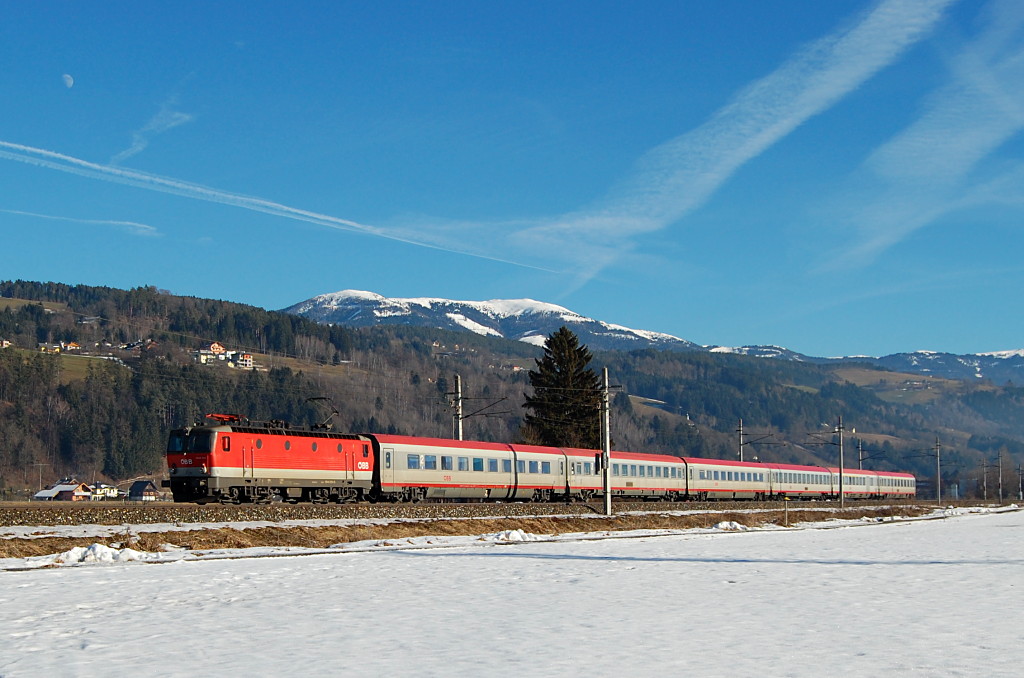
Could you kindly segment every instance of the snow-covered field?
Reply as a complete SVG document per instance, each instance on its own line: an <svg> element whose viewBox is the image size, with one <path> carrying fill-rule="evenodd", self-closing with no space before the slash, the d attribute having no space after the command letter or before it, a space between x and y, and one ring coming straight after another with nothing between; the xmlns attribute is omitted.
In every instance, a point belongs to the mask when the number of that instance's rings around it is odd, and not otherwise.
<svg viewBox="0 0 1024 678"><path fill-rule="evenodd" d="M1018 615L1024 601L1024 511L945 511L943 519L831 525L834 529L735 530L736 525L669 535L634 534L629 539L584 535L546 540L519 531L478 537L366 543L300 557L261 549L283 557L224 559L232 553L139 555L159 562L134 561L135 553L98 547L53 558L0 561L0 567L29 569L0 572L0 677L144 674L164 676L207 674L290 675L314 671L335 674L418 676L522 675L665 676L1018 676L1024 665L1024 634Z"/></svg>

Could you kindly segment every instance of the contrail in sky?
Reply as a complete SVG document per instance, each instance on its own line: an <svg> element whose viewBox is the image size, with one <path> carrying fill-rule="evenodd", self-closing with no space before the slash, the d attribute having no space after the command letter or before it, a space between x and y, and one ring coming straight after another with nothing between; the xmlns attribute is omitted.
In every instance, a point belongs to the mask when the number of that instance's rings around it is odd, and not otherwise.
<svg viewBox="0 0 1024 678"><path fill-rule="evenodd" d="M156 236L160 235L159 231L153 226L137 222L118 220L90 219L68 217L42 214L23 211L4 209L0 209L0 212L8 214L33 217L43 219L93 225L108 225L126 229L138 235L149 236Z"/></svg>
<svg viewBox="0 0 1024 678"><path fill-rule="evenodd" d="M635 237L669 227L706 202L738 169L790 134L807 120L833 106L927 35L955 0L882 0L850 24L804 46L773 72L747 86L702 125L647 152L632 173L599 204L559 217L515 225L472 223L445 229L439 222L426 224L418 231L386 229L295 208L259 198L240 195L146 173L97 164L42 149L0 141L0 157L83 176L251 210L329 227L541 270L551 270L504 258L515 252L521 259L553 261L557 271L570 266L577 288L595 277L600 271L631 251ZM488 227L495 231L484 238L481 230ZM486 252L503 252L503 258Z"/></svg>
<svg viewBox="0 0 1024 678"><path fill-rule="evenodd" d="M578 284L585 284L603 265L618 258L631 247L630 237L666 228L706 202L714 192L738 170L814 116L830 108L928 34L954 0L885 0L863 15L857 22L806 45L776 70L746 87L704 124L647 152L633 173L597 205L521 231L513 236L520 246L548 251L581 253Z"/></svg>
<svg viewBox="0 0 1024 678"><path fill-rule="evenodd" d="M60 153L0 140L0 157L20 162L89 178L151 190L208 202L217 203L342 230L366 234L433 249L467 255L533 269L544 270L539 267L519 262L422 241L373 226L288 206L277 202L215 189L192 183L119 167L94 163Z"/></svg>

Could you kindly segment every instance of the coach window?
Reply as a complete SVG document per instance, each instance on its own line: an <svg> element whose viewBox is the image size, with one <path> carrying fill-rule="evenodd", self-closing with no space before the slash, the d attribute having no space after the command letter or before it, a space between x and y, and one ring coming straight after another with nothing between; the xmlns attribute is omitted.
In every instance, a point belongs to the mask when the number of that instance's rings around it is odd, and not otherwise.
<svg viewBox="0 0 1024 678"><path fill-rule="evenodd" d="M472 467L473 471L477 471L482 472L484 469L484 458L473 458Z"/></svg>
<svg viewBox="0 0 1024 678"><path fill-rule="evenodd" d="M469 457L458 457L458 471L469 471Z"/></svg>
<svg viewBox="0 0 1024 678"><path fill-rule="evenodd" d="M646 467L640 464L639 469L639 477L646 477Z"/></svg>
<svg viewBox="0 0 1024 678"><path fill-rule="evenodd" d="M424 455L424 469L433 470L437 470L437 459L436 455Z"/></svg>
<svg viewBox="0 0 1024 678"><path fill-rule="evenodd" d="M419 455L415 454L408 454L407 457L407 468L415 470L420 468L420 459Z"/></svg>
<svg viewBox="0 0 1024 678"><path fill-rule="evenodd" d="M521 474L526 473L526 464L525 460L517 460L517 472Z"/></svg>
<svg viewBox="0 0 1024 678"><path fill-rule="evenodd" d="M613 464L612 467L612 475L614 476L618 476L619 474L619 465L617 464Z"/></svg>
<svg viewBox="0 0 1024 678"><path fill-rule="evenodd" d="M590 462L585 462L584 465L584 474L587 475L591 475L592 473L592 463Z"/></svg>
<svg viewBox="0 0 1024 678"><path fill-rule="evenodd" d="M453 470L453 456L441 456L441 470Z"/></svg>
<svg viewBox="0 0 1024 678"><path fill-rule="evenodd" d="M529 463L529 473L533 474L539 472L539 463L532 459Z"/></svg>
<svg viewBox="0 0 1024 678"><path fill-rule="evenodd" d="M385 468L390 469L391 467L391 452L389 451L385 453Z"/></svg>
<svg viewBox="0 0 1024 678"><path fill-rule="evenodd" d="M551 463L547 461L543 461L545 462L541 462L541 473L546 474L551 474Z"/></svg>
<svg viewBox="0 0 1024 678"><path fill-rule="evenodd" d="M502 459L502 471L505 473L512 473L512 460L508 459Z"/></svg>
<svg viewBox="0 0 1024 678"><path fill-rule="evenodd" d="M488 465L488 472L494 473L498 472L498 459L489 458L487 461Z"/></svg>

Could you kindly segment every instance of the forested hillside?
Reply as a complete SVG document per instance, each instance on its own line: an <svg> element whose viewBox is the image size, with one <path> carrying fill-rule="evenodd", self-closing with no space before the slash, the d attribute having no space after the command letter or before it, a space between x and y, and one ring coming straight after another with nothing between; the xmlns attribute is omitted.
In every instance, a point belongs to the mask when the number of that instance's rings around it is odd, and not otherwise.
<svg viewBox="0 0 1024 678"><path fill-rule="evenodd" d="M391 327L356 329L319 325L298 317L233 303L176 296L151 288L124 290L21 281L0 283L0 339L12 343L0 352L0 491L10 496L63 476L114 481L161 473L163 444L169 429L195 422L211 411L237 413L256 419L283 419L302 426L332 417L337 430L451 437L454 375L463 379L465 437L506 441L518 439L529 370L541 349L521 343L424 328ZM1024 457L1024 389L941 380L921 380L868 367L851 369L740 356L652 351L595 353L594 367L608 366L617 389L613 402L612 425L615 447L647 452L735 458L739 448L738 422L743 419L745 459L837 464L838 439L829 433L843 416L846 465L856 466L859 446L872 468L910 470L925 479L934 477L936 438L940 441L945 485L960 483L960 492L975 492L987 468L990 494L995 493L997 458L1002 462L1006 493L1016 492L1018 464ZM213 342L253 356L254 368L241 368L199 352Z"/></svg>

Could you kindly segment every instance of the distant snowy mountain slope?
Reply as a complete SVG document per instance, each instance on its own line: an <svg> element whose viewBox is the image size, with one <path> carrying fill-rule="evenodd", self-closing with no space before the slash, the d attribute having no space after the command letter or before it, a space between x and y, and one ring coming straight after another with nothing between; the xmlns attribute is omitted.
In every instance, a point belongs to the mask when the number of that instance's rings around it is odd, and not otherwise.
<svg viewBox="0 0 1024 678"><path fill-rule="evenodd" d="M667 334L633 329L588 318L560 306L528 299L477 301L460 301L432 298L389 298L365 291L346 290L324 294L286 308L284 312L299 315L320 323L362 327L384 324L401 324L440 328L506 338L542 346L547 336L564 325L570 328L589 348L597 350L633 350L652 347L679 350L702 350L700 345Z"/></svg>
<svg viewBox="0 0 1024 678"><path fill-rule="evenodd" d="M286 308L284 312L302 316L317 322L355 327L367 327L382 324L401 324L472 332L482 335L506 338L542 346L547 336L565 325L580 337L581 342L595 350L635 350L651 348L682 351L707 351L792 361L868 363L888 370L962 380L988 379L997 384L1008 382L1024 385L1024 350L962 355L925 351L902 353L881 357L858 356L838 358L814 358L781 347L756 345L739 347L704 346L667 334L629 328L589 318L558 305L526 299L479 301L459 301L435 298L388 298L372 292L345 290L339 292L324 294Z"/></svg>

